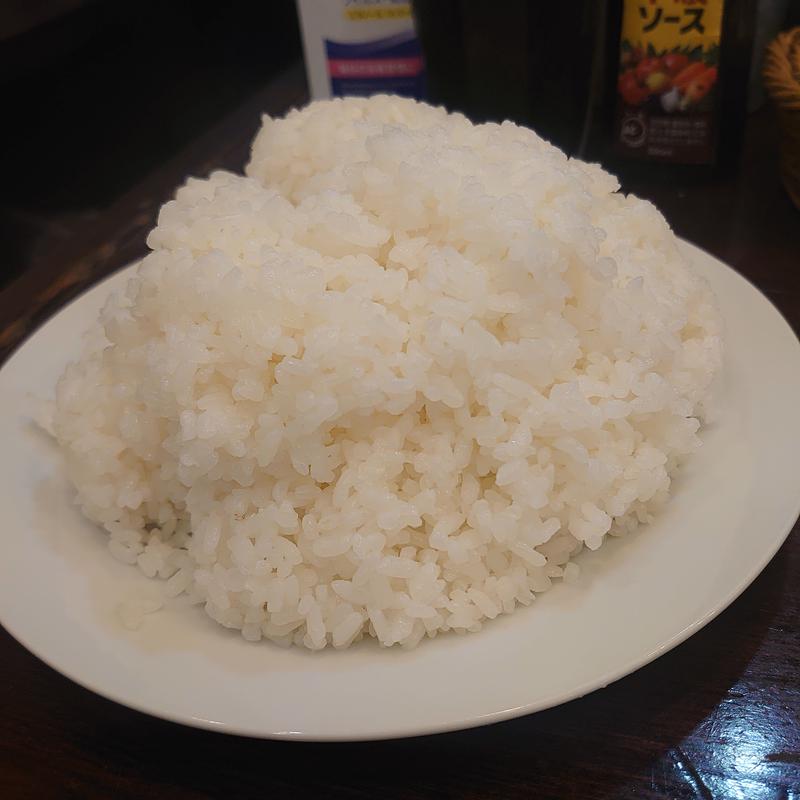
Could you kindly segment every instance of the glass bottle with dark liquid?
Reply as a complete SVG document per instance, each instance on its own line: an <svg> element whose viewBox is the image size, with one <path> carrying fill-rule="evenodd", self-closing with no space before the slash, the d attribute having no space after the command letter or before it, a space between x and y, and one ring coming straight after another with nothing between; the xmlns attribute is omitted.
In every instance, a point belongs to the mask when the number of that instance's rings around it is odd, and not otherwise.
<svg viewBox="0 0 800 800"><path fill-rule="evenodd" d="M605 2L529 2L525 0L503 0L489 4L472 0L414 0L417 30L424 49L430 102L464 113L474 121L500 121L507 119L532 127L542 136L571 154L577 154L585 143L591 111L590 101L595 73L602 68L601 26Z"/></svg>

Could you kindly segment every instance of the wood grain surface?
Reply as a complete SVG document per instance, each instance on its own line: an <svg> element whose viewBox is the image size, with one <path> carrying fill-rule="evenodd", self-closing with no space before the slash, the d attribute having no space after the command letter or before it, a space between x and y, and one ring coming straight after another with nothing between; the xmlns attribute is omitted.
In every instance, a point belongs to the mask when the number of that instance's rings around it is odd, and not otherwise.
<svg viewBox="0 0 800 800"><path fill-rule="evenodd" d="M739 798L743 800L800 800L800 536L797 529L755 583L711 624L663 658L603 690L555 709L487 728L395 742L323 745L250 740L184 728L136 713L91 694L42 664L0 628L0 798L330 798L524 798L592 800L596 798ZM145 238L160 205L187 175L243 166L261 111L279 113L304 99L301 72L293 68L114 204L71 233L57 252L48 255L0 293L0 354L7 355L36 325L93 282L146 253ZM782 192L777 175L776 133L769 108L750 117L741 167L733 178L694 186L636 181L625 186L657 203L677 232L732 265L762 289L798 331L800 324L800 216Z"/></svg>

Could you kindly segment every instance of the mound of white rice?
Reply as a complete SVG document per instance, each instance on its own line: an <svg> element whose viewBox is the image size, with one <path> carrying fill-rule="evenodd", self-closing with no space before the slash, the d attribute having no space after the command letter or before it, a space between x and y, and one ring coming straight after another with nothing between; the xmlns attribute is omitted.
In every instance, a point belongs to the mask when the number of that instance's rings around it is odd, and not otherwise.
<svg viewBox="0 0 800 800"><path fill-rule="evenodd" d="M186 593L217 621L253 640L342 649L366 635L408 647L443 630L470 631L576 573L573 556L647 520L669 494L671 472L698 444L699 415L720 360L720 323L710 291L689 269L660 213L647 202L619 194L617 181L598 167L570 159L529 130L508 123L479 125L412 100L384 97L319 102L279 120L265 118L244 177L223 172L188 182L162 210L137 276L104 309L93 346L59 381L54 427L85 515L108 529L113 555L165 580L166 594Z"/></svg>

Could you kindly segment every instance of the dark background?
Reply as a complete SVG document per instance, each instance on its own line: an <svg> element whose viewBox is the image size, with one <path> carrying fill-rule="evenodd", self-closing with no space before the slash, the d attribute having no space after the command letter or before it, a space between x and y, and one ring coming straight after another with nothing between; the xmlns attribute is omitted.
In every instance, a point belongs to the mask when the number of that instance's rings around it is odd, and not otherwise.
<svg viewBox="0 0 800 800"><path fill-rule="evenodd" d="M0 4L0 95L1 99L0 155L0 240L4 244L0 269L0 287L63 243L75 227L112 204L119 196L259 89L282 67L302 54L294 0L230 1L216 3L101 0L58 0L54 2L6 0Z"/></svg>

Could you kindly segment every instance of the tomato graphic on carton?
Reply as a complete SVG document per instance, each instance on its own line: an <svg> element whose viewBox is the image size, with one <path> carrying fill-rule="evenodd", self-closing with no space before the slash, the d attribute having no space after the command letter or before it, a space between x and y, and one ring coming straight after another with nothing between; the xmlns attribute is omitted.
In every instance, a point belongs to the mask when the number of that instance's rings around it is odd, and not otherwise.
<svg viewBox="0 0 800 800"><path fill-rule="evenodd" d="M705 52L700 46L691 49L676 47L668 51L656 52L650 44L645 50L638 44L623 40L621 47L620 70L618 81L618 92L625 105L632 107L650 106L655 110L671 113L706 109L710 102L709 95L717 80L718 47L714 46Z"/></svg>

